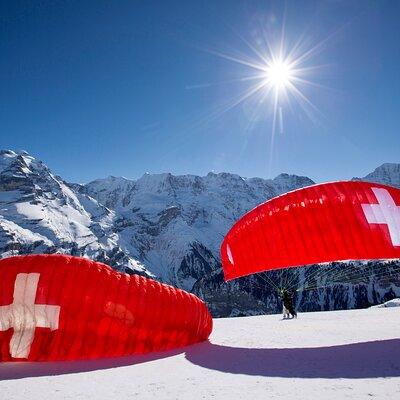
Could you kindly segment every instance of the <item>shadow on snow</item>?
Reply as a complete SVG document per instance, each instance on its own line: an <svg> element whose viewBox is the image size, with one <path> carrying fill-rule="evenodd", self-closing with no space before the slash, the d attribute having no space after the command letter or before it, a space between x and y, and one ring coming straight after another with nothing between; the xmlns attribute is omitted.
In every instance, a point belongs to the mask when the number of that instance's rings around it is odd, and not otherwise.
<svg viewBox="0 0 400 400"><path fill-rule="evenodd" d="M5 380L9 380L20 379L28 377L53 376L76 373L95 371L135 365L169 357L185 352L187 347L183 348L172 350L141 355L136 355L113 358L106 358L90 360L65 361L29 362L0 362L0 381Z"/></svg>
<svg viewBox="0 0 400 400"><path fill-rule="evenodd" d="M207 342L192 347L186 354L186 358L192 363L209 369L235 374L253 375L269 377L304 378L325 378L329 379L342 378L367 378L396 377L400 376L400 339L385 340L325 347L303 348L278 348L274 349L262 348L237 348L217 345Z"/></svg>
<svg viewBox="0 0 400 400"><path fill-rule="evenodd" d="M392 339L351 344L312 348L281 348L277 349L259 348L240 348L217 345L207 342L175 350L155 353L147 355L139 355L126 357L84 361L0 363L0 381L33 377L59 375L86 372L135 365L184 353L187 360L193 364L209 369L234 374L238 374L269 377L304 378L323 378L327 379L344 378L367 378L400 377L400 339Z"/></svg>

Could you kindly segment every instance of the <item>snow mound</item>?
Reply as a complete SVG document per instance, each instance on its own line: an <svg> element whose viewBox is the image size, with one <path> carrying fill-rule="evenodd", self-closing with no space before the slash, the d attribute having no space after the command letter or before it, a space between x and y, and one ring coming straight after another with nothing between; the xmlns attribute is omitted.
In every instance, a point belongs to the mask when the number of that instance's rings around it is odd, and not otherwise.
<svg viewBox="0 0 400 400"><path fill-rule="evenodd" d="M400 307L400 298L397 298L390 300L384 303L374 306L370 307L373 308L381 308L396 307Z"/></svg>

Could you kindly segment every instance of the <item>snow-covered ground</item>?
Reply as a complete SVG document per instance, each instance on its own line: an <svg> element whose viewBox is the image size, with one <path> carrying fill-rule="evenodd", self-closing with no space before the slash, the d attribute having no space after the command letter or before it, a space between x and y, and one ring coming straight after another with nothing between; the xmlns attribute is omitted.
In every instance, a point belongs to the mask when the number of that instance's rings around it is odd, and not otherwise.
<svg viewBox="0 0 400 400"><path fill-rule="evenodd" d="M400 308L373 309L300 314L298 320L282 320L276 315L215 320L214 332L208 342L178 350L145 356L84 362L44 363L0 363L0 398L4 400L113 399L214 399L335 399L400 399Z"/></svg>
<svg viewBox="0 0 400 400"><path fill-rule="evenodd" d="M396 298L391 300L390 300L382 304L377 305L375 306L370 307L372 308L381 308L396 307L400 307L400 298Z"/></svg>

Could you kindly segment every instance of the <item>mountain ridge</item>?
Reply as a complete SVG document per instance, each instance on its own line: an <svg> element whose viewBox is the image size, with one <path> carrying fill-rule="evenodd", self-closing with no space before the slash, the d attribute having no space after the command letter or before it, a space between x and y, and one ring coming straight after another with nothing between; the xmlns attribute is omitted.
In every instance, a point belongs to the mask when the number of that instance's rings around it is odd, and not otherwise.
<svg viewBox="0 0 400 400"><path fill-rule="evenodd" d="M170 173L146 174L136 180L112 176L95 180L85 184L69 183L53 173L44 163L25 152L2 150L0 154L0 253L2 257L17 254L44 252L62 252L92 258L109 264L120 271L143 274L199 294L208 302L215 315L246 315L278 309L279 299L272 297L266 300L269 294L248 290L254 282L248 281L225 284L222 279L219 249L223 237L236 220L260 203L288 191L315 184L313 180L304 176L281 174L273 179L244 178L236 174L211 172L204 176L187 174L176 176ZM383 164L366 177L371 180L382 180L400 186L400 164ZM226 310L224 304L224 294L237 298L237 304ZM222 297L218 301L214 296L217 291Z"/></svg>

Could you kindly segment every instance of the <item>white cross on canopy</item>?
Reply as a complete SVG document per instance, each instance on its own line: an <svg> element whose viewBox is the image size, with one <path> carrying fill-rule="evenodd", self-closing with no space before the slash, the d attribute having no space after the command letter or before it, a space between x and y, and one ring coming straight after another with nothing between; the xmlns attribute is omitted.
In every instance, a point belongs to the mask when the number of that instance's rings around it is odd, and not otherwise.
<svg viewBox="0 0 400 400"><path fill-rule="evenodd" d="M400 207L394 201L388 190L381 188L371 188L376 197L378 204L362 204L362 208L365 216L369 224L383 224L387 225L393 246L400 246Z"/></svg>
<svg viewBox="0 0 400 400"><path fill-rule="evenodd" d="M16 276L14 288L13 303L5 306L0 306L0 331L5 331L13 327L14 331L10 343L10 353L13 358L28 358L32 343L34 339L36 327L48 328L53 331L58 329L60 310L60 306L40 304L35 304L35 301L40 274L38 273L21 273Z"/></svg>

